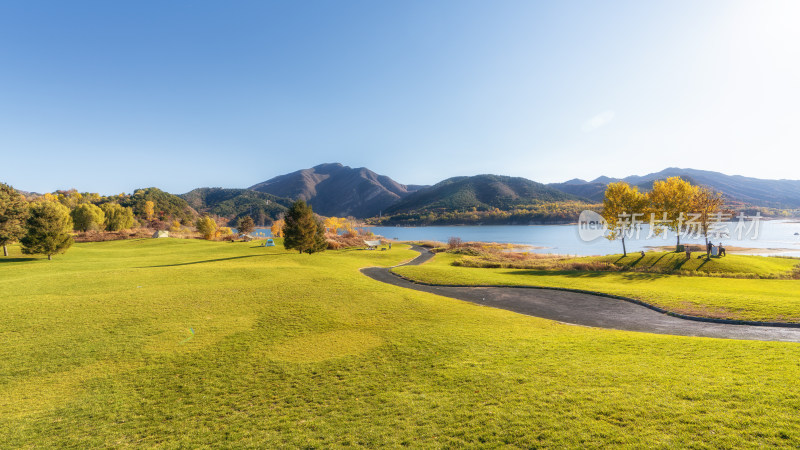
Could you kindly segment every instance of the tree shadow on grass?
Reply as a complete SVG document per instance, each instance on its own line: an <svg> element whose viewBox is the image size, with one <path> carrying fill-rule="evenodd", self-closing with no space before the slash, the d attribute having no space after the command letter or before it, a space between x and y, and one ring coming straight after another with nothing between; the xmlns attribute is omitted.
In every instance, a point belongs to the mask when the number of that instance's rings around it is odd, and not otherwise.
<svg viewBox="0 0 800 450"><path fill-rule="evenodd" d="M233 260L249 258L257 257L276 256L288 255L288 253L284 254L274 254L252 255L247 255L231 257L196 261L181 263L159 265L147 266L141 266L135 268L151 268L172 267L179 266L192 265L206 263L226 261Z"/></svg>
<svg viewBox="0 0 800 450"><path fill-rule="evenodd" d="M656 266L667 254L668 253L663 253L661 256L654 261L653 262L650 266L651 268Z"/></svg>
<svg viewBox="0 0 800 450"><path fill-rule="evenodd" d="M0 257L0 263L6 263L23 262L32 261L40 259L41 258L29 257Z"/></svg>

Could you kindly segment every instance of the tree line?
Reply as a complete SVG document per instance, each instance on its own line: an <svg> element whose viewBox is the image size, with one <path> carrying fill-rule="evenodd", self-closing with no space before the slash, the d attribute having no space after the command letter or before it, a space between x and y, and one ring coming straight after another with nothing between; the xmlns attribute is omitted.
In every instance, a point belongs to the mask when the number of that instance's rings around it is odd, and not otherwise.
<svg viewBox="0 0 800 450"><path fill-rule="evenodd" d="M676 234L676 250L680 243L680 236L694 227L704 236L707 245L713 222L717 222L723 212L724 199L721 194L708 188L694 185L678 177L672 177L654 182L652 189L646 193L640 192L637 187L622 181L608 184L605 194L602 215L607 224L609 232L606 237L610 240L620 240L623 247L623 255L627 255L625 238L638 216L645 223L651 223L655 235L671 231Z"/></svg>
<svg viewBox="0 0 800 450"><path fill-rule="evenodd" d="M0 243L3 247L3 256L8 256L8 245L15 242L20 242L23 254L44 254L51 260L53 255L65 252L73 243L72 231L104 230L115 231L130 229L135 223L133 210L98 194L86 195L75 192L48 194L34 198L30 201L12 187L0 182ZM104 201L99 205L93 203Z"/></svg>
<svg viewBox="0 0 800 450"><path fill-rule="evenodd" d="M3 248L3 255L8 257L8 245L19 241L23 254L43 254L50 259L57 254L63 253L74 244L73 232L102 231L119 231L133 228L136 224L147 223L157 219L159 213L157 201L146 199L147 192L137 191L131 197L125 195L106 197L95 194L82 194L75 191L64 191L27 198L8 184L0 183L0 244ZM288 249L295 249L302 253L314 253L328 248L325 236L326 226L335 233L341 228L349 230L353 228L352 222L339 218L328 218L325 223L315 217L310 206L301 200L292 204L283 219L273 224L273 234L284 238L284 246ZM212 239L233 234L231 228L220 226L213 217L203 216L193 223L204 239ZM245 236L255 229L254 221L250 216L240 217L237 223L238 233ZM183 223L175 216L164 215L162 209L160 218L173 217L172 228L180 228ZM132 201L133 206L123 206L125 200Z"/></svg>

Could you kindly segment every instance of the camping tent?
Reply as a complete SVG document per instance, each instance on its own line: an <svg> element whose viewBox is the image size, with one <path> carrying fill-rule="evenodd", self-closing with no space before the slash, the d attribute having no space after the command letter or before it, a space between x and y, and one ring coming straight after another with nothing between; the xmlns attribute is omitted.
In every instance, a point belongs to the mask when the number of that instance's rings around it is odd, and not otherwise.
<svg viewBox="0 0 800 450"><path fill-rule="evenodd" d="M152 237L155 238L168 238L169 236L169 232L166 230L157 230L153 235Z"/></svg>
<svg viewBox="0 0 800 450"><path fill-rule="evenodd" d="M368 247L368 249L374 249L380 246L381 244L381 240L364 240L364 242Z"/></svg>

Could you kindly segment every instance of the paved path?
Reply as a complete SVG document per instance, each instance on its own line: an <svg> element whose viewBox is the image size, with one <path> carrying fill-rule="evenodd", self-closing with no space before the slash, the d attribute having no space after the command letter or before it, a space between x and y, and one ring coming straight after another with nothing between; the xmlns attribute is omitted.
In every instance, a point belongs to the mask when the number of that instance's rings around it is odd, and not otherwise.
<svg viewBox="0 0 800 450"><path fill-rule="evenodd" d="M628 301L585 293L528 287L483 287L435 286L415 283L392 273L389 268L372 267L362 269L362 273L376 280L393 285L512 311L519 313L571 324L612 329L675 335L754 340L800 342L800 328L713 323L684 319L668 315ZM403 265L419 265L431 259L434 255L422 247L411 248L421 253L419 257Z"/></svg>

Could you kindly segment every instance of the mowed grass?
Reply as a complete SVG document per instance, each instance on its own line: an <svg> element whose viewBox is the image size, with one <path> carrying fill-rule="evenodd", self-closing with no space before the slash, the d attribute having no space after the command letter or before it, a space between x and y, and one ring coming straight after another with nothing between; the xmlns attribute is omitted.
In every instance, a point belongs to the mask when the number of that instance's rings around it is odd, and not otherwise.
<svg viewBox="0 0 800 450"><path fill-rule="evenodd" d="M676 275L638 272L562 271L455 267L451 264L460 256L441 252L433 260L422 266L407 266L394 269L396 273L422 282L438 284L492 285L524 285L578 289L631 297L677 312L704 317L763 321L800 322L800 280L788 279L747 279ZM706 266L711 273L730 275L752 273L765 276L792 270L799 261L792 259L734 255L706 262L711 265L693 268L700 271ZM673 254L654 253L635 263L642 256L638 255L623 258L619 255L599 258L612 262L620 260L620 264L651 264L659 259L669 261ZM704 261L692 259L691 264L699 266Z"/></svg>
<svg viewBox="0 0 800 450"><path fill-rule="evenodd" d="M687 259L685 253L667 252L647 252L643 256L638 253L633 253L626 256L618 255L611 255L592 257L576 258L575 261L600 261L631 269L640 269L644 270L659 269L666 271L681 271L689 273L712 274L723 276L748 276L764 278L776 278L791 275L800 260L791 258L770 257L732 254L722 257L714 257L706 260L705 253L693 252L691 258Z"/></svg>
<svg viewBox="0 0 800 450"><path fill-rule="evenodd" d="M303 255L242 243L163 239L80 244L52 261L13 258L0 261L0 447L110 446L225 447L435 446L604 447L612 445L635 447L798 447L800 437L800 344L664 336L571 326L377 283L358 273L358 267L395 264L416 255L399 244L390 251L343 251Z"/></svg>

